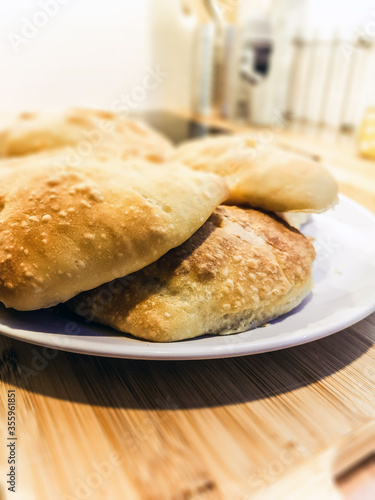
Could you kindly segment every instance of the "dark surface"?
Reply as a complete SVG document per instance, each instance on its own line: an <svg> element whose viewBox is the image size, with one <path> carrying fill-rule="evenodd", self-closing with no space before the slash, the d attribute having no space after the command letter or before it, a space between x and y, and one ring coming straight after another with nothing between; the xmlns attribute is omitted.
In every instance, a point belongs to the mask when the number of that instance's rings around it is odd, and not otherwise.
<svg viewBox="0 0 375 500"><path fill-rule="evenodd" d="M229 131L220 127L209 126L195 120L185 118L169 112L155 111L139 114L136 117L144 121L167 136L176 144L190 138L202 137L209 135L225 134Z"/></svg>

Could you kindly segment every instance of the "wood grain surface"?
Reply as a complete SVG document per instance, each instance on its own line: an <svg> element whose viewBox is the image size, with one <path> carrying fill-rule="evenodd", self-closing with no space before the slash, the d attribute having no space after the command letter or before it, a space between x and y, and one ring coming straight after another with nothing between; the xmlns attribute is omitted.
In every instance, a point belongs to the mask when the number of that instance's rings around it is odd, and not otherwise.
<svg viewBox="0 0 375 500"><path fill-rule="evenodd" d="M375 313L356 325L329 337L306 345L266 354L221 360L172 362L138 361L94 357L56 351L0 337L0 481L0 499L45 500L110 500L245 500L255 498L271 498L267 492L279 491L273 498L291 498L290 491L299 486L293 480L285 497L277 488L299 471L310 479L316 476L314 465L351 434L359 433L375 421ZM321 147L311 151L325 159L329 157L335 171L339 173L341 191L375 211L375 191L367 181L375 182L375 165L346 157L347 164L334 155L333 149ZM17 493L7 491L7 390L16 390ZM286 134L278 137L287 147L299 145L307 154L311 153L306 141ZM327 461L326 476L333 477L335 472L332 463ZM331 498L323 495L309 498Z"/></svg>

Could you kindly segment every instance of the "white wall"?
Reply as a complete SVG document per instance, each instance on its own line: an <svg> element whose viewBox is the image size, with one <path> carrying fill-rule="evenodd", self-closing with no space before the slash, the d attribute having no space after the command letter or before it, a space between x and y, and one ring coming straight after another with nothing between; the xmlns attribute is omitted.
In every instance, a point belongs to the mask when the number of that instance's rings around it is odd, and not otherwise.
<svg viewBox="0 0 375 500"><path fill-rule="evenodd" d="M186 110L191 108L193 96L192 89L195 84L196 75L194 69L199 59L196 45L197 27L199 23L194 3L187 0L152 0L150 7L152 44L151 53L152 59L160 64L168 74L165 79L155 93L156 101L168 110Z"/></svg>
<svg viewBox="0 0 375 500"><path fill-rule="evenodd" d="M153 64L150 53L149 8L150 0L1 0L0 8L0 111L11 111L38 109L54 109L74 105L111 108L115 100L130 93L135 86L141 83L149 66ZM150 106L153 98L151 89L146 96L136 102L138 107ZM30 27L25 19L29 20L37 29ZM42 7L49 5L49 15Z"/></svg>
<svg viewBox="0 0 375 500"><path fill-rule="evenodd" d="M303 96L308 105L297 106L296 115L308 119L313 123L322 119L324 123L336 128L343 126L358 126L362 119L366 107L375 105L374 83L375 65L375 5L373 0L360 0L343 2L342 0L309 0L305 26L300 34L306 39L318 38L323 41L338 38L339 42L333 52L329 45L322 43L315 56L316 66L314 73L310 78L309 92ZM368 49L359 49L354 42L359 36L367 40L373 47ZM324 89L325 84L328 88L326 101L322 101L320 89ZM326 74L330 64L332 69L329 83L325 83ZM322 103L326 103L319 116L319 109ZM303 87L302 81L298 86ZM304 112L300 112L303 107Z"/></svg>

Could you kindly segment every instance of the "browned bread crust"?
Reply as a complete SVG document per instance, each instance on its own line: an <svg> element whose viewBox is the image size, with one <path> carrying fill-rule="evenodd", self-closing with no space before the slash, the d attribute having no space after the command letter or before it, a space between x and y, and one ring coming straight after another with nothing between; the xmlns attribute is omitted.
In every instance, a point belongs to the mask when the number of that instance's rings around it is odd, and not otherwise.
<svg viewBox="0 0 375 500"><path fill-rule="evenodd" d="M215 173L226 178L231 191L230 197L227 204L248 205L272 211L320 212L332 207L337 201L337 185L333 177L323 165L298 155L287 152L275 147L260 148L252 139L246 136L233 136L212 137L189 141L178 147L171 158L184 163L193 169Z"/></svg>
<svg viewBox="0 0 375 500"><path fill-rule="evenodd" d="M196 231L228 195L228 189L223 179L217 176L193 171L179 164L160 164L159 168L143 160L113 161L88 161L79 168L50 166L51 159L31 155L23 158L23 166L8 169L6 160L0 172L0 299L6 306L22 310L29 310L48 307L67 300L80 292L133 272L155 261L170 249L181 244Z"/></svg>
<svg viewBox="0 0 375 500"><path fill-rule="evenodd" d="M179 247L172 250L151 265L131 275L82 294L70 301L69 306L77 313L89 320L95 320L147 340L166 342L190 338L207 333L222 335L241 331L261 325L297 306L309 292L312 286L311 269L315 254L313 246L309 240L277 216L250 209L221 206L193 236Z"/></svg>
<svg viewBox="0 0 375 500"><path fill-rule="evenodd" d="M0 131L0 157L13 157L59 149L64 149L67 163L74 158L78 162L81 157L85 158L94 153L113 154L123 158L138 157L154 161L161 161L166 159L173 149L169 140L161 134L145 124L107 111L74 108L62 113L51 114L43 113L23 113L5 126Z"/></svg>

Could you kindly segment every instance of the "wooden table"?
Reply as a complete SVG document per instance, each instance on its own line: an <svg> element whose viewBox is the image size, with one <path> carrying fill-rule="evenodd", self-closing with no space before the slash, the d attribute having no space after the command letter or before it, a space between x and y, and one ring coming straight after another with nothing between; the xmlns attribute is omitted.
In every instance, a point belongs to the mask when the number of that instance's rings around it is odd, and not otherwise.
<svg viewBox="0 0 375 500"><path fill-rule="evenodd" d="M375 313L356 325L329 337L306 345L267 354L222 360L175 362L121 360L86 356L56 351L0 337L0 395L1 399L0 422L0 499L45 500L117 499L138 500L242 500L257 498L288 499L339 498L332 478L357 458L374 452L375 434ZM286 132L276 138L287 147L298 148L329 162L340 183L341 190L375 211L375 167L373 163L340 154L332 145L316 144L302 136ZM16 390L17 493L9 493L5 483L8 470L6 428L8 390Z"/></svg>

